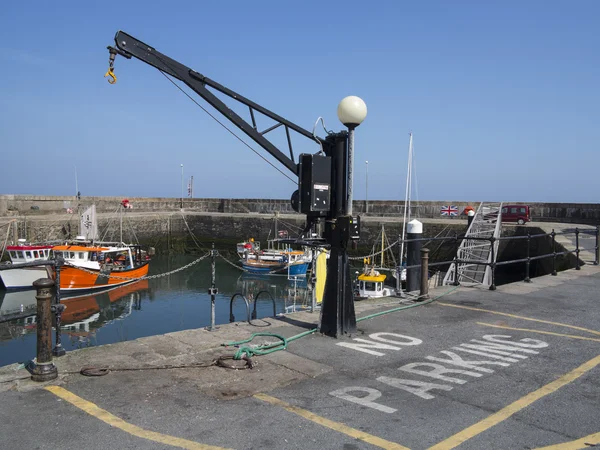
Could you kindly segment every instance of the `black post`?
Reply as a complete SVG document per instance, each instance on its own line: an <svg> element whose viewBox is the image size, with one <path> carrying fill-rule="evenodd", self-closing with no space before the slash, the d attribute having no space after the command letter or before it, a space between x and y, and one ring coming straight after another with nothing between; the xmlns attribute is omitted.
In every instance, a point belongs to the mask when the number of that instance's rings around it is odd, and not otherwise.
<svg viewBox="0 0 600 450"><path fill-rule="evenodd" d="M212 243L211 258L211 287L209 290L209 294L211 298L211 324L209 328L208 326L208 331L216 331L215 320L215 311L216 307L215 302L217 292L218 294L218 290L216 287L216 258L217 252L214 247L214 243Z"/></svg>
<svg viewBox="0 0 600 450"><path fill-rule="evenodd" d="M62 346L61 337L61 323L62 313L66 306L61 303L60 280L60 274L64 261L62 258L58 258L55 262L55 301L53 307L53 311L55 315L55 346L52 352L55 357L65 356L66 352Z"/></svg>
<svg viewBox="0 0 600 450"><path fill-rule="evenodd" d="M327 262L327 275L322 305L320 331L324 334L335 338L356 333L356 321L350 269L347 251L349 240L349 228L354 218L345 215L348 189L347 177L348 135L345 131L327 136L324 146L327 154L332 157L332 191L335 195L333 208L326 221L326 238L331 247L329 260Z"/></svg>
<svg viewBox="0 0 600 450"><path fill-rule="evenodd" d="M455 233L455 237L456 253L454 259L454 281L453 285L455 286L459 286L460 285L459 280L459 276L458 265L459 261L458 256L459 252L458 235L459 234Z"/></svg>
<svg viewBox="0 0 600 450"><path fill-rule="evenodd" d="M556 256L555 237L556 234L553 228L551 233L552 241L552 250L553 254L552 265L552 270L551 275L555 276L557 275L556 266Z"/></svg>
<svg viewBox="0 0 600 450"><path fill-rule="evenodd" d="M600 231L600 226L596 226L595 233L595 258L594 265L599 265L600 255L599 239Z"/></svg>
<svg viewBox="0 0 600 450"><path fill-rule="evenodd" d="M429 249L425 248L420 249L421 257L421 266L420 291L419 300L424 300L429 298L428 291L428 267L429 253Z"/></svg>
<svg viewBox="0 0 600 450"><path fill-rule="evenodd" d="M31 371L31 379L34 381L43 382L52 380L58 378L58 371L52 361L52 317L51 313L52 289L54 286L54 280L47 278L43 278L35 281L33 285L37 291L36 293L37 307L37 355L36 362Z"/></svg>
<svg viewBox="0 0 600 450"><path fill-rule="evenodd" d="M490 239L491 249L491 261L490 265L491 269L491 283L489 289L490 290L496 290L495 279L495 271L496 267L495 256L495 249L494 245L496 238L492 236Z"/></svg>
<svg viewBox="0 0 600 450"><path fill-rule="evenodd" d="M419 266L421 259L421 255L422 241L416 239L422 238L423 228L422 223L415 219L408 223L407 228L407 236L409 241L407 244L407 264L406 291L410 292L419 290L421 277L421 268ZM409 268L412 266L416 266L418 267Z"/></svg>
<svg viewBox="0 0 600 450"><path fill-rule="evenodd" d="M579 242L579 235L580 231L578 227L577 226L575 231L576 243L576 270L580 270L580 261L579 257L580 253Z"/></svg>
<svg viewBox="0 0 600 450"><path fill-rule="evenodd" d="M403 261L403 257L402 253L403 245L402 237L403 236L399 235L398 244L398 264L396 272L396 290L401 296L402 294L402 273L403 267L402 269L401 261Z"/></svg>
<svg viewBox="0 0 600 450"><path fill-rule="evenodd" d="M467 214L468 218L468 226L467 230L471 225L475 215L475 212L473 210L469 210Z"/></svg>
<svg viewBox="0 0 600 450"><path fill-rule="evenodd" d="M527 240L527 255L526 268L526 272L524 281L529 283L530 281L531 283L530 276L530 251L531 239L531 235L530 231L528 231Z"/></svg>

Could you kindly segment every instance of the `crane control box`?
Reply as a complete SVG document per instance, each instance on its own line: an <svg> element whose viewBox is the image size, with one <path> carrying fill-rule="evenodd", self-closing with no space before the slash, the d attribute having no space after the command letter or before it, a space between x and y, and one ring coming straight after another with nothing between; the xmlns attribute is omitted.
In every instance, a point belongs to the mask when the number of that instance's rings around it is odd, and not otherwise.
<svg viewBox="0 0 600 450"><path fill-rule="evenodd" d="M327 156L308 154L301 154L299 157L298 172L298 211L305 214L315 216L325 216L331 210L331 158Z"/></svg>

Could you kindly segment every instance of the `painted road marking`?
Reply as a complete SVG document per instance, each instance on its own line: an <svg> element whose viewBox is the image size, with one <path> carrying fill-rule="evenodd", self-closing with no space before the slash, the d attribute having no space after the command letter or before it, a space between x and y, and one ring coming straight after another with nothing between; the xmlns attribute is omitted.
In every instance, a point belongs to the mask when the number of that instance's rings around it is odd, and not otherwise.
<svg viewBox="0 0 600 450"><path fill-rule="evenodd" d="M317 415L309 411L292 405L274 397L261 393L257 393L254 397L270 404L281 407L308 420L333 430L347 435L355 439L366 442L375 446L388 450L409 450L408 448L401 445L375 436L353 428L346 425Z"/></svg>
<svg viewBox="0 0 600 450"><path fill-rule="evenodd" d="M541 447L534 450L573 450L586 449L594 445L600 444L600 433L595 433L574 441L543 447Z"/></svg>
<svg viewBox="0 0 600 450"><path fill-rule="evenodd" d="M356 350L377 356L384 356L385 353L374 350L375 349L400 351L402 347L420 345L423 341L420 339L395 333L383 332L376 333L373 333L368 336L372 341L364 339L358 338L352 340L358 343L342 342L336 344L336 345Z"/></svg>
<svg viewBox="0 0 600 450"><path fill-rule="evenodd" d="M473 339L450 349L454 351L439 351L445 357L425 356L426 361L409 363L398 368L399 371L429 379L425 380L382 376L377 377L376 381L407 392L426 400L431 400L435 398L434 391L451 391L456 384L461 385L474 378L479 378L486 374L495 373L489 366L507 367L530 356L539 354L539 349L548 347L548 343L540 340L526 338L518 340L511 340L511 336L503 335L485 335L480 339ZM359 386L348 386L329 392L329 395L386 413L391 414L397 412L396 408L376 402L382 395L382 391L372 388ZM483 357L477 360L469 360L455 352L466 353Z"/></svg>
<svg viewBox="0 0 600 450"><path fill-rule="evenodd" d="M83 411L112 426L137 437L167 445L192 450L227 450L220 447L212 446L199 443L192 441L147 430L127 422L92 403L82 398L59 386L48 386L45 389L62 399L70 403Z"/></svg>
<svg viewBox="0 0 600 450"><path fill-rule="evenodd" d="M600 355L599 355L552 382L530 393L498 411L479 422L467 428L445 440L433 446L428 450L442 450L451 449L476 436L503 421L540 399L548 395L553 393L562 387L574 381L600 364Z"/></svg>
<svg viewBox="0 0 600 450"><path fill-rule="evenodd" d="M478 325L480 325L510 330L536 333L563 337L600 342L600 339L588 337L573 335L564 334L532 329L518 328L486 323L481 322L477 322Z"/></svg>
<svg viewBox="0 0 600 450"><path fill-rule="evenodd" d="M500 315L513 318L547 324L574 329L581 331L583 331L600 336L600 332L581 327L550 321L532 318L506 313L490 310L480 308L470 307L461 305L457 305L441 302L436 302L436 304L443 306L485 312L497 315Z"/></svg>

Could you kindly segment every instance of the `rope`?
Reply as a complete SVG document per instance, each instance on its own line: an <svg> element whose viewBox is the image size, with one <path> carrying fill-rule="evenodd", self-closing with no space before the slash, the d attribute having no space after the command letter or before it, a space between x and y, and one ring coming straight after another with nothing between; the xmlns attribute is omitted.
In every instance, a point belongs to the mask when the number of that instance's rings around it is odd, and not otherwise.
<svg viewBox="0 0 600 450"><path fill-rule="evenodd" d="M10 227L8 227L7 230L6 238L2 248L2 252L0 255L0 261L1 261L4 255L9 237L10 233Z"/></svg>
<svg viewBox="0 0 600 450"><path fill-rule="evenodd" d="M375 256L379 255L395 246L395 245L399 243L399 240L396 240L395 242L391 244L387 247L382 250L379 251L366 256L348 257L349 260L358 260L368 258L372 258Z"/></svg>
<svg viewBox="0 0 600 450"><path fill-rule="evenodd" d="M220 121L212 114L192 97L175 82L166 74L159 70L159 72L185 95L220 125L237 139L251 150L268 164L287 178L294 183L298 182L293 179L267 159L237 135L229 128L225 124Z"/></svg>
<svg viewBox="0 0 600 450"><path fill-rule="evenodd" d="M208 251L209 249L200 245L199 244L199 243L203 243L197 239L191 230L183 213L184 212L180 212L187 229L191 236L193 241L197 247L201 250L203 250Z"/></svg>
<svg viewBox="0 0 600 450"><path fill-rule="evenodd" d="M287 349L288 340L284 337L278 334L270 333L253 333L250 338L240 341L236 341L222 344L222 346L237 346L251 342L255 337L262 336L274 337L279 339L282 341L280 342L264 344L256 347L244 346L239 347L233 358L237 360L241 359L244 355L248 358L257 355L266 355L281 350Z"/></svg>

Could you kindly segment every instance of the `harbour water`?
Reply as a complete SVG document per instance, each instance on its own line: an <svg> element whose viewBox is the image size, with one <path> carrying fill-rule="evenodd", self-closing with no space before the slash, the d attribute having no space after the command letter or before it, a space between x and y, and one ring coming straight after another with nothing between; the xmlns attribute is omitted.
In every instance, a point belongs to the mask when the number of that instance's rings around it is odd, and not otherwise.
<svg viewBox="0 0 600 450"><path fill-rule="evenodd" d="M210 326L211 301L208 292L211 282L211 258L207 258L197 264L167 276L148 279L100 293L63 299L66 306L61 327L62 343L67 351L91 346L102 345L181 330ZM286 308L297 306L310 306L312 297L305 280L288 280L287 276L256 276L247 274L217 257L216 262L216 285L219 291L216 297L216 325L228 323L230 319L230 299L239 292L251 301L262 291L268 291L274 299L277 314L285 312ZM0 320L10 314L18 314L26 317L0 323L0 366L34 359L36 351L35 291L11 292L0 290ZM184 266L198 258L191 255L155 256L152 261L149 275L163 274ZM267 294L260 294L257 306L257 318L273 316L273 304ZM233 312L236 321L246 320L246 307L242 298L238 297L234 303Z"/></svg>

